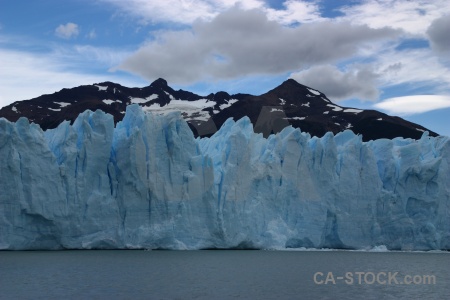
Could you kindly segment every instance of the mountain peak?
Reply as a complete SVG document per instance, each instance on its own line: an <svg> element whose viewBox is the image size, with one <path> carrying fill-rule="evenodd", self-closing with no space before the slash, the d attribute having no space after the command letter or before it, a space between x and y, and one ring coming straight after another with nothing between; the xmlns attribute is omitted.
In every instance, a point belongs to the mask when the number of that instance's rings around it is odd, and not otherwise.
<svg viewBox="0 0 450 300"><path fill-rule="evenodd" d="M289 99L299 99L300 95L305 95L313 93L311 96L323 95L323 94L298 82L295 80L290 78L279 85L275 88L267 92L265 95L274 95L278 97ZM306 98L303 99L308 102L312 99Z"/></svg>
<svg viewBox="0 0 450 300"><path fill-rule="evenodd" d="M158 79L152 82L150 86L155 87L164 88L168 86L168 84L166 80L161 78L158 78Z"/></svg>
<svg viewBox="0 0 450 300"><path fill-rule="evenodd" d="M311 89L309 87L302 84L295 80L295 79L290 78L286 80L276 88L274 89L281 88L286 89L298 88L296 89L300 88L305 89L303 88L307 88Z"/></svg>
<svg viewBox="0 0 450 300"><path fill-rule="evenodd" d="M282 83L284 84L290 84L301 85L300 83L295 80L291 78L287 79L287 80Z"/></svg>

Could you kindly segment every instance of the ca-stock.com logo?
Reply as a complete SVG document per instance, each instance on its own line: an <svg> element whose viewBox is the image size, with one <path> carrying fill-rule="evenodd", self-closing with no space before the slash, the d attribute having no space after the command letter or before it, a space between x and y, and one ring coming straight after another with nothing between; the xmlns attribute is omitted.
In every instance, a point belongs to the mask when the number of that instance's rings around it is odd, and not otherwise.
<svg viewBox="0 0 450 300"><path fill-rule="evenodd" d="M369 285L375 284L382 285L436 285L436 275L412 275L410 274L402 275L397 272L346 272L342 274L336 274L332 272L316 272L313 276L313 280L316 285L335 285L339 284L356 285L360 285L364 284Z"/></svg>

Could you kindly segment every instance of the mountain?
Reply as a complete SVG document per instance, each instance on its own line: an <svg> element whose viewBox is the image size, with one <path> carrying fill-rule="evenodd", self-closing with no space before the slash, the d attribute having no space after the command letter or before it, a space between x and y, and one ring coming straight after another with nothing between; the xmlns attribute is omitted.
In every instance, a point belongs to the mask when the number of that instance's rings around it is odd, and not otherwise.
<svg viewBox="0 0 450 300"><path fill-rule="evenodd" d="M127 106L131 104L138 104L145 110L160 114L166 114L175 110L181 110L183 117L188 123L195 136L210 136L219 129L226 120L231 117L237 120L245 116L249 117L256 133L262 133L266 138L269 134L278 132L290 125L319 138L330 131L335 134L350 128L355 134L361 134L364 141L382 138L391 138L399 137L419 139L424 131L429 131L431 136L439 135L419 125L397 117L393 117L374 110L365 110L343 107L333 103L322 93L290 79L266 93L258 96L243 94L228 95L225 91L202 96L183 90L174 91L164 79L158 79L148 86L141 88L128 88L112 82L106 82L67 89L48 95L44 95L30 100L18 101L0 109L0 116L12 121L16 121L23 116L45 129L55 128L65 120L74 121L78 115L88 109L93 111L99 109L112 115L115 123L122 120Z"/></svg>
<svg viewBox="0 0 450 300"><path fill-rule="evenodd" d="M431 137L425 132L420 139L382 139L366 142L349 130L334 135L329 132L319 139L290 126L267 138L254 133L249 117L235 121L228 119L212 137L196 139L178 111L163 116L145 113L138 105L129 105L122 121L115 124L112 116L100 111L86 111L78 116L72 125L65 121L56 128L44 131L23 117L14 123L0 118L0 250L63 249L202 249L220 248L249 249L314 248L365 249L385 245L387 249L404 250L450 250L450 137Z"/></svg>

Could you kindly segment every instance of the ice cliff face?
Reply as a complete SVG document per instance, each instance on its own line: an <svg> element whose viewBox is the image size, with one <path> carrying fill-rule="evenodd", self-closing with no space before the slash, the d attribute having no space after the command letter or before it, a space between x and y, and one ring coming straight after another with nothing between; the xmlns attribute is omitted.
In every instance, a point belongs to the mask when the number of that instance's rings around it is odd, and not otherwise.
<svg viewBox="0 0 450 300"><path fill-rule="evenodd" d="M0 118L0 249L125 248L201 249L206 248L277 248L294 247L363 248L385 245L390 249L450 249L450 141L448 137L431 138L425 133L420 140L400 139L389 140L383 139L365 143L349 130L335 136L330 133L319 139L289 127L265 140L261 134L254 134L248 117L237 121L228 120L216 134L208 139L194 139L192 132L179 114L174 113L164 116L146 114L136 105L128 107L125 118L114 127L113 117L100 111L82 113L72 126L67 122L52 130L43 131L23 118L13 123Z"/></svg>

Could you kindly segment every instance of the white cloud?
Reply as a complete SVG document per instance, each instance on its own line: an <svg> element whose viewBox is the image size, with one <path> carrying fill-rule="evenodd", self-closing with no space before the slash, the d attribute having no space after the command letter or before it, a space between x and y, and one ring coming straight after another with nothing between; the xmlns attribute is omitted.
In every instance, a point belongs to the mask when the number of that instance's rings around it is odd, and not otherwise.
<svg viewBox="0 0 450 300"><path fill-rule="evenodd" d="M175 0L156 1L138 0L131 0L127 1L119 0L99 0L102 2L112 4L120 9L120 12L124 12L140 19L146 23L168 22L172 22L184 24L190 24L198 19L212 19L220 10L229 5L233 5L236 1L211 1L203 0L197 1Z"/></svg>
<svg viewBox="0 0 450 300"><path fill-rule="evenodd" d="M318 4L308 1L302 1L288 0L283 3L285 10L279 10L271 8L266 8L265 10L269 19L279 22L280 24L284 24L303 23L316 21L323 20L321 16Z"/></svg>
<svg viewBox="0 0 450 300"><path fill-rule="evenodd" d="M88 68L93 66L101 68L108 69L118 64L133 53L133 52L129 50L104 47L96 47L88 45L75 45L70 47L55 47L53 50L52 56L57 58L61 61L69 60L75 66Z"/></svg>
<svg viewBox="0 0 450 300"><path fill-rule="evenodd" d="M269 1L257 0L167 0L163 1L133 0L124 1L120 0L97 0L98 2L110 4L118 8L120 13L124 13L138 18L146 23L171 22L190 25L198 19L210 20L219 14L235 6L245 9L261 9L270 19L286 25L291 24L319 21L323 20L321 13L321 0L312 1L308 0L290 0L280 1L283 7L282 9L270 7ZM407 0L361 0L357 1L349 1L350 4L339 9L345 15L337 19L341 21L350 21L356 24L366 24L373 28L381 28L387 26L398 29L402 29L411 34L424 36L427 29L433 20L445 14L450 12L450 7L447 0L417 0L413 1Z"/></svg>
<svg viewBox="0 0 450 300"><path fill-rule="evenodd" d="M4 62L0 71L0 78L2 78L0 85L0 106L4 106L17 100L22 100L53 92L64 87L70 87L82 84L89 84L99 78L85 74L71 73L63 70L59 64L45 56L24 52L4 50L0 50L0 55L4 58Z"/></svg>
<svg viewBox="0 0 450 300"><path fill-rule="evenodd" d="M391 86L403 84L423 84L425 83L433 85L437 88L447 89L450 84L450 77L448 68L440 62L439 58L435 56L430 48L424 48L420 49L414 49L398 51L390 50L380 54L377 58L377 71L380 75L381 82L383 86Z"/></svg>
<svg viewBox="0 0 450 300"><path fill-rule="evenodd" d="M64 25L63 24L59 25L55 30L55 35L61 38L68 39L75 37L79 34L79 28L77 24L73 23L68 23Z"/></svg>
<svg viewBox="0 0 450 300"><path fill-rule="evenodd" d="M39 96L43 94L49 94L64 88L68 88L86 84L91 84L96 82L111 81L119 82L125 85L132 86L143 85L143 81L129 79L115 75L99 75L91 73L88 70L80 71L73 70L79 67L78 63L83 60L80 53L77 58L76 51L66 55L62 53L55 52L43 54L39 54L21 51L2 49L0 47L0 57L2 57L2 66L0 69L0 107L5 106L15 101L28 99Z"/></svg>
<svg viewBox="0 0 450 300"><path fill-rule="evenodd" d="M450 6L447 0L416 0L412 1L408 0L364 0L359 4L355 4L339 9L346 15L338 19L345 20L349 20L353 23L358 24L366 24L373 28L381 28L387 26L398 29L401 29L410 34L415 35L424 36L427 29L435 19L450 12Z"/></svg>
<svg viewBox="0 0 450 300"><path fill-rule="evenodd" d="M292 71L318 64L334 62L356 55L362 46L372 43L376 43L395 37L398 32L388 29L371 29L366 26L351 25L345 22L337 23L329 21L305 24L295 27L285 27L274 21L270 21L264 13L258 10L244 10L233 8L219 15L211 21L198 21L193 24L192 30L160 32L155 39L142 47L138 51L123 62L118 68L144 77L150 80L161 77L175 83L191 83L199 80L210 79L231 79L251 75L276 74Z"/></svg>
<svg viewBox="0 0 450 300"><path fill-rule="evenodd" d="M377 79L379 75L375 73L371 66L367 65L359 65L351 66L348 70L342 71L336 67L331 65L319 65L299 72L293 73L290 77L303 84L319 90L325 94L332 100L335 101L344 100L352 98L358 98L362 100L368 100L373 101L378 99L379 93L377 86Z"/></svg>
<svg viewBox="0 0 450 300"><path fill-rule="evenodd" d="M380 109L385 111L389 114L400 115L409 115L423 113L434 110L446 108L450 107L450 96L446 95L416 95L412 96L408 96L398 97L386 99L383 101L374 105L375 108Z"/></svg>
<svg viewBox="0 0 450 300"><path fill-rule="evenodd" d="M233 7L238 7L245 10L255 9L259 9L265 13L270 20L276 21L282 24L287 24L309 22L322 19L320 15L318 4L304 0L288 0L283 2L284 9L276 9L269 7L265 1L261 0L199 0L195 1L181 0L150 1L144 0L130 0L126 1L118 0L96 0L104 3L111 4L119 8L121 13L124 12L140 19L145 23L171 22L185 24L191 24L197 20L211 20L219 14Z"/></svg>

